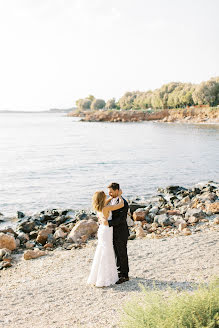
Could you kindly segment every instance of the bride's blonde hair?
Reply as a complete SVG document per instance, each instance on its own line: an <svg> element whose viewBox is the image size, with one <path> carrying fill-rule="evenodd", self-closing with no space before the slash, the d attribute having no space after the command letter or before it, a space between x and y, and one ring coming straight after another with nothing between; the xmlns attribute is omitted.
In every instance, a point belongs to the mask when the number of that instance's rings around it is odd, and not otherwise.
<svg viewBox="0 0 219 328"><path fill-rule="evenodd" d="M92 205L94 210L98 211L102 211L103 207L104 209L106 199L106 195L104 191L98 191L94 193L92 200Z"/></svg>

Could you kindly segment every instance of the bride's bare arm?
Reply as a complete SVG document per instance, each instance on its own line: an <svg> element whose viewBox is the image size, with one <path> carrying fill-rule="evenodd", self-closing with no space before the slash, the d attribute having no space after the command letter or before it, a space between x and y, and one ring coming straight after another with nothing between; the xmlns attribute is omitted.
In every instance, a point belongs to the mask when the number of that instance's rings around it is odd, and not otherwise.
<svg viewBox="0 0 219 328"><path fill-rule="evenodd" d="M109 197L106 201L105 206L109 204L109 203L112 199L112 197Z"/></svg>
<svg viewBox="0 0 219 328"><path fill-rule="evenodd" d="M113 211L121 208L124 207L124 202L121 196L122 195L117 196L119 197L119 203L114 205L108 205L104 208L109 211Z"/></svg>

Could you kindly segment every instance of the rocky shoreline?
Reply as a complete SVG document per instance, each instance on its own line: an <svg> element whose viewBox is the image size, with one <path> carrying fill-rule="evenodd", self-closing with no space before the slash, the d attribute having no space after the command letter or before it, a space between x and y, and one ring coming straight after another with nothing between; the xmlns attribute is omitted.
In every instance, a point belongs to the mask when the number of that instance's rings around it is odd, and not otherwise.
<svg viewBox="0 0 219 328"><path fill-rule="evenodd" d="M170 122L185 123L212 123L219 124L219 108L215 107L216 108L197 108L175 109L171 109L152 112L145 110L108 110L100 111L102 110L90 111L69 112L66 116L81 117L81 121L90 122L129 122L152 121Z"/></svg>
<svg viewBox="0 0 219 328"><path fill-rule="evenodd" d="M186 236L209 230L219 230L219 183L211 181L206 183L199 183L191 188L186 188L179 186L170 186L164 189L158 187L158 194L147 200L136 199L128 200L129 204L129 211L127 219L130 232L130 240L143 238L154 239L158 239L176 237L181 235ZM71 209L47 209L30 216L18 211L16 217L10 218L12 220L16 220L16 228L8 227L0 228L0 270L11 267L16 254L21 254L25 260L27 260L43 256L57 249L62 250L68 250L86 247L88 241L97 237L98 223L98 219L95 213L91 211L74 211ZM7 219L1 213L0 222L4 223Z"/></svg>

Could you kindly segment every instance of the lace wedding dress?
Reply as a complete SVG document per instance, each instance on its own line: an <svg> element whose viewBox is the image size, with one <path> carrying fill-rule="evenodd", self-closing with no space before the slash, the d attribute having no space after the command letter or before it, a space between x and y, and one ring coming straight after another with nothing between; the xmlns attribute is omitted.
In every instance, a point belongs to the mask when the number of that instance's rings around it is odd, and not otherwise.
<svg viewBox="0 0 219 328"><path fill-rule="evenodd" d="M90 274L88 278L87 283L100 287L109 286L113 284L119 279L117 269L115 255L113 245L113 227L106 226L100 223L97 235L98 237L98 242L93 260L91 269ZM103 212L98 212L99 217L103 217ZM108 220L112 219L112 212L110 212Z"/></svg>

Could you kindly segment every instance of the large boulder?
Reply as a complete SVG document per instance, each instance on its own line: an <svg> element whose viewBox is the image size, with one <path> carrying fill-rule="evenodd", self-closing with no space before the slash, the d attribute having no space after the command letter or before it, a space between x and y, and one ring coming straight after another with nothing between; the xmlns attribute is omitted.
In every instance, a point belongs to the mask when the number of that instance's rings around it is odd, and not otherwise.
<svg viewBox="0 0 219 328"><path fill-rule="evenodd" d="M16 249L16 242L14 236L8 234L0 233L0 249L2 248L6 248L10 250L12 250Z"/></svg>
<svg viewBox="0 0 219 328"><path fill-rule="evenodd" d="M89 237L97 232L99 226L98 225L94 220L90 219L88 221L86 220L82 220L78 222L77 223L71 231L68 236L68 241L71 241L76 242L80 241L81 237L85 235L88 237Z"/></svg>

